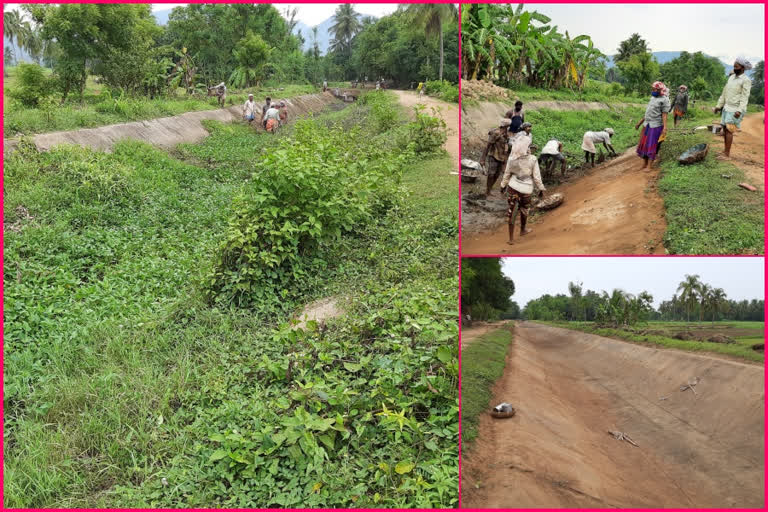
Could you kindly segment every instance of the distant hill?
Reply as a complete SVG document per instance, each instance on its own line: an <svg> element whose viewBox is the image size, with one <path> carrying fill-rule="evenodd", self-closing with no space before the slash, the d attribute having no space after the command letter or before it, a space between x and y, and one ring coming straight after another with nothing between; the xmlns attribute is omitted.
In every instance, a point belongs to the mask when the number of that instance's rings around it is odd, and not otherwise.
<svg viewBox="0 0 768 512"><path fill-rule="evenodd" d="M316 26L318 29L318 44L321 54L326 54L332 37L329 32L330 27L334 24L333 17L330 17L316 25L311 26L307 25L302 22L298 22L294 28L293 33L298 35L299 31L304 39L303 51L311 49L313 44L312 39L312 28Z"/></svg>

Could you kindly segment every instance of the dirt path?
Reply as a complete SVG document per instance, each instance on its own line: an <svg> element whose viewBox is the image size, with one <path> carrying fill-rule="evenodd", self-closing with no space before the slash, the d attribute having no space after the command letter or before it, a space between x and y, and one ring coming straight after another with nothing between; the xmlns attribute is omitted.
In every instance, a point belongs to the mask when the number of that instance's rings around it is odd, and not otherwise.
<svg viewBox="0 0 768 512"><path fill-rule="evenodd" d="M732 163L743 170L746 174L748 182L759 189L764 190L765 173L764 168L764 135L765 129L763 112L747 115L741 126L741 130L734 135L734 140L731 151ZM723 151L724 139L716 136L716 149L719 154Z"/></svg>
<svg viewBox="0 0 768 512"><path fill-rule="evenodd" d="M462 458L462 508L588 508L595 507L650 508L741 507L762 509L764 500L764 367L681 351L657 349L528 322L518 324L504 375L495 385L493 403L508 401L518 409L515 418L499 421L483 415L479 425L479 436L469 453ZM678 391L680 386L695 376L701 378L695 393ZM627 433L639 447L612 438L608 430Z"/></svg>
<svg viewBox="0 0 768 512"><path fill-rule="evenodd" d="M194 143L199 142L209 135L201 123L205 120L213 120L223 122L229 122L241 119L242 106L238 105L226 108L202 111L188 112L180 115L149 120L115 124L93 128L37 134L30 137L39 151L46 151L59 144L74 144L110 152L114 144L123 139L132 139L144 141L164 149L171 149L181 143ZM338 100L329 92L299 96L285 100L288 104L290 121L308 114L324 111L330 104L339 104ZM18 139L4 139L4 149L6 154L14 149Z"/></svg>
<svg viewBox="0 0 768 512"><path fill-rule="evenodd" d="M427 96L420 97L416 92L408 91L392 90L398 97L401 104L406 107L410 108L418 104L426 105L427 109L431 107L439 107L441 116L445 122L448 128L448 136L444 148L453 158L457 169L459 161L459 136L458 132L459 122L459 112L458 105L449 103Z"/></svg>
<svg viewBox="0 0 768 512"><path fill-rule="evenodd" d="M461 332L461 347L462 349L469 345L478 338L491 331L500 328L509 321L498 321L496 322L473 322L472 327L462 327Z"/></svg>
<svg viewBox="0 0 768 512"><path fill-rule="evenodd" d="M664 252L662 240L666 228L663 203L656 190L657 172L643 172L643 161L636 156L633 148L619 157L597 166L579 179L549 188L547 193L559 192L565 195L563 206L536 216L529 225L534 231L525 237L517 238L514 246L507 245L506 202L496 190L488 201L462 198L462 253L470 254L659 254ZM482 224L473 227L474 217L482 221L495 220L495 228L490 232L481 232Z"/></svg>

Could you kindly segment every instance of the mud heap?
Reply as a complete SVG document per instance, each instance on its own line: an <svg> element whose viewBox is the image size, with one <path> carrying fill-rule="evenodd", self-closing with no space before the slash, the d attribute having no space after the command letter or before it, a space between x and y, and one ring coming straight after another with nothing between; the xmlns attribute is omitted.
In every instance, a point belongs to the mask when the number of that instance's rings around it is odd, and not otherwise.
<svg viewBox="0 0 768 512"><path fill-rule="evenodd" d="M480 80L462 80L461 84L462 100L470 99L479 100L489 100L508 99L512 98L511 91L495 85L493 83Z"/></svg>

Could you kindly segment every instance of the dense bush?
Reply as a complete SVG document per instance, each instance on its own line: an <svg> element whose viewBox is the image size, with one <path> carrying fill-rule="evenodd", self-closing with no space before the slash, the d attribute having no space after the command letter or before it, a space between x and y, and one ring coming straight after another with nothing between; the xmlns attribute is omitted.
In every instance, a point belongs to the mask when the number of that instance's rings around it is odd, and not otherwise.
<svg viewBox="0 0 768 512"><path fill-rule="evenodd" d="M35 107L39 105L41 101L53 95L56 90L56 83L55 79L47 77L45 69L36 64L32 64L21 62L16 69L16 86L9 91L9 95L13 98L19 101L24 105L30 107Z"/></svg>
<svg viewBox="0 0 768 512"><path fill-rule="evenodd" d="M426 90L428 95L436 97L448 102L458 103L459 97L459 92L458 85L445 80L440 81L438 80L425 82Z"/></svg>

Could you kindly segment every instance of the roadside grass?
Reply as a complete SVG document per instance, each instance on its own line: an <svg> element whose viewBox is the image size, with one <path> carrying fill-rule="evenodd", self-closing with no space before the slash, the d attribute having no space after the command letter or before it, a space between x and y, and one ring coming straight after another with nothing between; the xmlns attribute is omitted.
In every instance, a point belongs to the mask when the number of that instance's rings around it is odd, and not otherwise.
<svg viewBox="0 0 768 512"><path fill-rule="evenodd" d="M514 327L511 323L501 328L487 333L475 340L467 347L462 350L461 358L462 368L461 382L462 392L461 422L462 428L462 451L463 453L477 436L477 426L480 415L488 412L488 408L492 397L492 388L496 381L502 376L505 366L507 353L514 336Z"/></svg>
<svg viewBox="0 0 768 512"><path fill-rule="evenodd" d="M694 134L677 133L666 141L661 151L661 177L658 183L659 192L664 201L667 224L667 231L664 237L664 245L671 254L762 254L764 250L764 191L751 192L738 187L738 183L745 181L745 173L733 164L716 160L716 151L711 148L705 160L696 164L683 166L677 163L677 157L689 148L700 143L712 144L712 135L705 131ZM730 175L729 179L723 178L722 175Z"/></svg>
<svg viewBox="0 0 768 512"><path fill-rule="evenodd" d="M165 96L152 99L141 96L133 97L105 94L106 86L95 83L92 76L88 78L82 103L76 94L70 95L65 103L59 106L51 113L50 120L45 112L38 108L24 106L6 94L14 86L15 80L14 69L10 69L10 76L4 79L4 137L95 127L125 122L151 119L177 115L187 112L219 108L216 99L199 94L189 95L181 88ZM287 98L319 92L315 86L303 84L277 84L269 82L261 87L227 91L227 106L244 104L249 93L253 93L258 104L267 96L278 98Z"/></svg>
<svg viewBox="0 0 768 512"><path fill-rule="evenodd" d="M401 171L400 199L361 234L344 236L319 248L328 269L291 285L297 290L286 309L297 312L307 301L337 295L346 315L295 333L287 328L288 312L267 317L245 310L212 307L203 299L203 281L231 214L232 202L247 180L258 179L257 157L276 139L239 125L210 124L212 135L199 145L184 145L171 155L139 142L121 141L110 155L67 145L42 154L23 146L5 159L5 243L4 506L9 507L251 507L255 506L456 507L458 503L458 327L457 182L447 155L426 156ZM346 114L365 125L364 106L350 106Z"/></svg>
<svg viewBox="0 0 768 512"><path fill-rule="evenodd" d="M751 349L752 344L762 342L761 338L744 338L736 337L737 343L731 344L725 344L702 341L694 341L680 340L667 336L652 334L641 334L618 328L598 327L592 322L544 321L536 321L545 324L580 331L605 337L614 338L646 345L650 344L663 347L689 351L706 352L726 355L751 361L764 362L764 355Z"/></svg>

